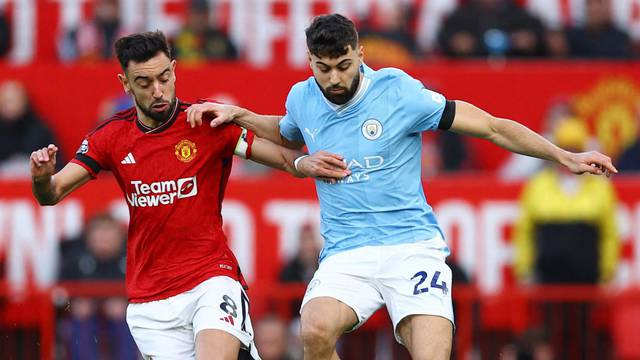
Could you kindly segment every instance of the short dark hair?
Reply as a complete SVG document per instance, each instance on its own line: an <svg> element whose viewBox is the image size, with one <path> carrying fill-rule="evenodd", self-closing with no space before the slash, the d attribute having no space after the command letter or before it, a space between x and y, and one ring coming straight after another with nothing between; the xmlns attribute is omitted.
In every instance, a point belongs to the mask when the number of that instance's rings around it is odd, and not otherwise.
<svg viewBox="0 0 640 360"><path fill-rule="evenodd" d="M313 55L321 57L337 58L347 53L347 46L351 46L355 50L358 43L358 36L356 28L353 22L349 19L339 14L330 14L328 15L322 15L315 18L312 23L305 31L308 50Z"/></svg>
<svg viewBox="0 0 640 360"><path fill-rule="evenodd" d="M143 62L147 61L155 56L160 52L164 53L169 59L173 58L167 41L164 35L160 30L150 32L145 32L133 34L119 38L115 43L115 51L118 59L123 70L126 70L130 61L137 62Z"/></svg>

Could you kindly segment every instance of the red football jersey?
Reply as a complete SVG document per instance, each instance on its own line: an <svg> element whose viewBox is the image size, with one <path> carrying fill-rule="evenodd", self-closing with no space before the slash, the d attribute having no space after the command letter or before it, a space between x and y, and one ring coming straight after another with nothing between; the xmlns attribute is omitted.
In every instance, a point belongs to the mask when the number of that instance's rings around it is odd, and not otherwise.
<svg viewBox="0 0 640 360"><path fill-rule="evenodd" d="M135 107L119 113L100 125L85 138L73 162L82 166L95 178L101 169L112 171L124 193L129 208L130 218L127 251L126 288L130 302L145 302L167 298L191 289L212 276L224 275L244 283L237 261L227 244L227 240L222 228L221 204L231 168L234 152L249 158L253 137L252 133L234 124L228 124L215 128L205 126L193 129L187 123L185 110L190 104L178 101L169 121L154 129L147 128L138 120Z"/></svg>

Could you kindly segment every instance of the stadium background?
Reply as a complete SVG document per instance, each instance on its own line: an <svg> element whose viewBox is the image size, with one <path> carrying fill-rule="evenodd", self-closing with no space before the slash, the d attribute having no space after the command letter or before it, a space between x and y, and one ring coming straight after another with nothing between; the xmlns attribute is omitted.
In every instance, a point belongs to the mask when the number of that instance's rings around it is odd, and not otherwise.
<svg viewBox="0 0 640 360"><path fill-rule="evenodd" d="M460 5L454 0L360 0L356 1L284 0L210 0L210 23L215 23L236 47L239 55L236 59L177 59L177 94L181 99L212 98L245 106L262 113L280 114L290 85L311 75L305 63L304 29L313 15L338 11L358 19L359 26L393 8L408 5L413 8L406 26L418 45L411 58L380 58L370 66L396 65L449 98L467 100L499 116L513 118L539 132L545 132L545 114L558 101L570 103L588 128L595 144L615 158L637 140L640 117L640 66L635 59L511 58L498 53L483 58L451 59L438 50L437 35L444 18ZM511 155L487 142L465 139L465 164L454 171L443 169L436 137L425 137L425 192L435 209L453 252L452 258L467 273L471 284L454 288L457 309L456 358L504 358L542 321L536 306L546 302L591 304L587 324L578 329L555 323L562 330L545 339L556 358L640 358L640 347L632 335L640 318L640 303L637 291L640 278L640 178L627 172L612 179L619 198L617 217L621 253L614 280L600 286L558 287L549 288L520 284L513 274L513 227L519 213L518 197L526 178L512 179L503 170ZM68 358L58 321L68 316L67 299L77 296L96 298L122 295L124 288L120 282L99 283L59 282L60 244L79 235L90 217L106 210L126 224L127 209L115 182L105 173L54 208L40 208L32 198L29 179L18 165L0 174L0 355L4 358ZM61 37L93 19L95 1L85 0L0 0L0 10L10 27L9 51L0 64L0 83L15 79L24 85L34 108L52 130L67 161L85 135L123 96L115 75L120 69L115 61L93 57L66 58L60 55ZM250 166L237 161L224 202L225 230L251 286L252 315L255 322L273 312L286 321L291 319L290 303L303 293L304 285L283 285L277 281L282 266L296 254L300 230L308 226L317 229L318 209L312 182ZM123 31L159 28L171 36L184 28L191 5L187 0L119 1L119 16ZM393 343L385 314L379 314L368 326L345 339L340 348L346 358L406 358L406 354ZM548 31L584 23L585 0L530 0L517 3L540 18ZM610 0L614 24L628 33L637 48L640 40L640 0ZM580 315L564 313L567 323L578 324ZM296 339L287 339L292 349Z"/></svg>

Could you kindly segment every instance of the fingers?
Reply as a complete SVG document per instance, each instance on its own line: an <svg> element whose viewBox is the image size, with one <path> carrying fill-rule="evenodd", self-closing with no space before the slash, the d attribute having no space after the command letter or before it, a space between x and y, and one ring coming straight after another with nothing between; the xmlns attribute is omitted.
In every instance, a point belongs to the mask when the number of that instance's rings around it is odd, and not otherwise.
<svg viewBox="0 0 640 360"><path fill-rule="evenodd" d="M49 144L47 148L47 151L48 155L51 159L55 159L55 157L58 151L59 150L57 146L53 144Z"/></svg>
<svg viewBox="0 0 640 360"><path fill-rule="evenodd" d="M202 122L203 106L201 106L206 104L194 104L185 110L187 113L187 121L191 127L192 129L193 127L202 125Z"/></svg>
<svg viewBox="0 0 640 360"><path fill-rule="evenodd" d="M30 157L30 161L32 165L38 168L41 166L39 161L37 159L37 151L33 151L35 152L32 152Z"/></svg>
<svg viewBox="0 0 640 360"><path fill-rule="evenodd" d="M232 121L232 117L229 113L225 112L218 112L215 117L214 117L210 123L210 127L215 127L225 123L228 122Z"/></svg>
<svg viewBox="0 0 640 360"><path fill-rule="evenodd" d="M32 162L35 166L39 167L43 164L50 161L54 158L56 153L58 149L55 145L49 145L49 147L44 147L35 151L31 154L30 158Z"/></svg>
<svg viewBox="0 0 640 360"><path fill-rule="evenodd" d="M325 183L330 184L336 184L338 180L334 178L318 177L317 180L318 180Z"/></svg>
<svg viewBox="0 0 640 360"><path fill-rule="evenodd" d="M589 172L593 174L602 175L609 177L613 174L619 173L613 164L611 158L598 152L593 152L592 155L593 156L592 161L589 161L590 168Z"/></svg>
<svg viewBox="0 0 640 360"><path fill-rule="evenodd" d="M347 165L344 160L344 157L340 155L322 151L317 152L317 157L326 164L332 167L339 169L346 169Z"/></svg>
<svg viewBox="0 0 640 360"><path fill-rule="evenodd" d="M346 170L348 171L338 169L334 169L323 167L318 167L315 174L315 177L320 178L320 177L325 178L341 179L349 175L350 171Z"/></svg>
<svg viewBox="0 0 640 360"><path fill-rule="evenodd" d="M203 117L208 114L213 116L213 120L208 124L212 127L215 127L227 122L233 121L232 111L232 107L223 104L213 103L203 103L201 104L195 104L186 109L187 117L187 121L192 128L202 125Z"/></svg>

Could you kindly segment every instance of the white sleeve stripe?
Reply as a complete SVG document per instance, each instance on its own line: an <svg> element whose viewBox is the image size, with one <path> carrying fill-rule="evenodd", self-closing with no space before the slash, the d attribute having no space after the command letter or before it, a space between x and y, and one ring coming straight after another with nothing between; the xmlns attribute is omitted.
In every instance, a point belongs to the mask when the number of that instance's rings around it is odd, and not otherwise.
<svg viewBox="0 0 640 360"><path fill-rule="evenodd" d="M237 142L234 152L235 155L240 156L246 159L247 157L247 152L249 144L248 145L247 136L248 132L246 129L242 128L242 132Z"/></svg>

